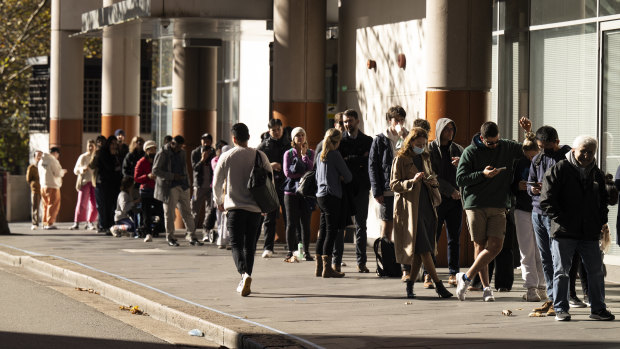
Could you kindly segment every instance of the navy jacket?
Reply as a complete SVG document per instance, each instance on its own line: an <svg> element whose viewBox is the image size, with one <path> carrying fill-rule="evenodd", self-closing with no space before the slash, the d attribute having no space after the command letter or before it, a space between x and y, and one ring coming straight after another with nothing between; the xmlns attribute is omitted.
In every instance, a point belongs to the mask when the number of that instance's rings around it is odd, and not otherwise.
<svg viewBox="0 0 620 349"><path fill-rule="evenodd" d="M370 150L369 156L368 167L369 176L373 197L383 196L384 192L391 190L389 186L391 171L392 161L394 157L389 138L384 134L378 134L373 140Z"/></svg>
<svg viewBox="0 0 620 349"><path fill-rule="evenodd" d="M529 171L528 181L533 182L542 182L546 171L556 164L558 162L564 159L567 152L571 150L571 146L564 145L556 152L550 156L542 152L534 157ZM533 213L544 214L540 207L540 195L536 195L531 191L532 187L528 184L528 193L532 198Z"/></svg>

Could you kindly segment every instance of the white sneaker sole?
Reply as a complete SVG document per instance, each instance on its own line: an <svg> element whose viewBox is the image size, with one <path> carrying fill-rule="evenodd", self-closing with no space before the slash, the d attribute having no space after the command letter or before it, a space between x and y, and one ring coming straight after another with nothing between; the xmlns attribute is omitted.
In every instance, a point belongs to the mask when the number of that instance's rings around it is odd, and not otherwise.
<svg viewBox="0 0 620 349"><path fill-rule="evenodd" d="M250 286L251 286L252 278L248 276L248 277L245 278L241 292L240 292L242 297L246 297L246 296L250 295L251 291Z"/></svg>

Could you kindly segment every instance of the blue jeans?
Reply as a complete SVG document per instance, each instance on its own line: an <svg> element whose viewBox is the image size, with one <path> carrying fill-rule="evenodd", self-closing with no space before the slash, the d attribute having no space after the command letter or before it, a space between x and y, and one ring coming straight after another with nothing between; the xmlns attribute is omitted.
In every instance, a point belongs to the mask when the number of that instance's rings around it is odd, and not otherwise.
<svg viewBox="0 0 620 349"><path fill-rule="evenodd" d="M541 261L545 280L547 288L547 295L550 300L553 300L554 272L554 268L553 257L551 251L550 222L550 218L541 214L532 211L532 221L536 239L536 243L541 256Z"/></svg>
<svg viewBox="0 0 620 349"><path fill-rule="evenodd" d="M551 248L554 264L554 308L556 311L563 311L567 312L569 308L568 295L569 297L569 273L575 252L578 252L581 257L587 273L587 278L589 297L591 304L591 312L596 313L606 308L604 301L605 295L601 253L599 247L599 241L591 241L566 238L553 238Z"/></svg>

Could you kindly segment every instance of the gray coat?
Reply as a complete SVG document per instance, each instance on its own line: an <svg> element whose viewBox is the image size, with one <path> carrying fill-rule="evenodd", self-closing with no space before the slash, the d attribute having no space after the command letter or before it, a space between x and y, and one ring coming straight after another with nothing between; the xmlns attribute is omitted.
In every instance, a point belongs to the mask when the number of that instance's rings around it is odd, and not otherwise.
<svg viewBox="0 0 620 349"><path fill-rule="evenodd" d="M172 171L172 163L171 158L173 155L168 143L156 155L153 164L152 173L156 176L154 194L154 198L164 203L168 203L171 185L171 184L174 179L174 174ZM181 150L179 155L183 160L183 173L186 179L188 178L188 173L187 168L185 151Z"/></svg>

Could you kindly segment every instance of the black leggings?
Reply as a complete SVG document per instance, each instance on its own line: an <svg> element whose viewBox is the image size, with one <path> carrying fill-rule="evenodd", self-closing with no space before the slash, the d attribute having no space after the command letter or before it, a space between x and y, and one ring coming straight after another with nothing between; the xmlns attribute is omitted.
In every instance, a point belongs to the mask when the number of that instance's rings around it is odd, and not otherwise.
<svg viewBox="0 0 620 349"><path fill-rule="evenodd" d="M291 253L297 249L297 245L299 242L297 232L301 231L304 252L308 253L310 240L310 224L311 212L308 204L305 198L302 196L294 194L288 195L284 194L284 204L287 212L286 233L286 237L289 253Z"/></svg>
<svg viewBox="0 0 620 349"><path fill-rule="evenodd" d="M325 196L317 198L318 204L321 211L320 220L320 227L319 234L316 245L316 254L323 255L332 256L335 240L338 233L338 227L341 217L340 217L342 209L341 199L328 194Z"/></svg>

